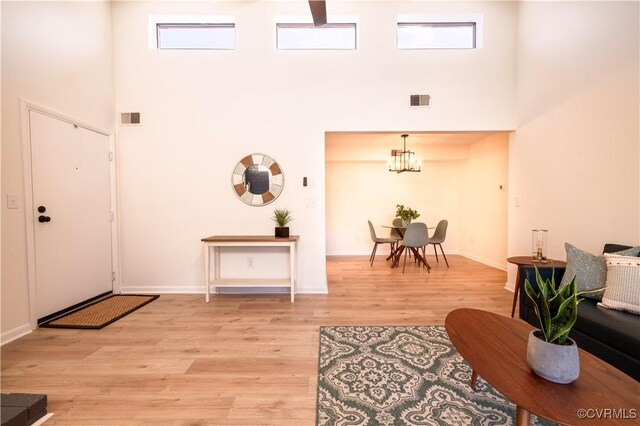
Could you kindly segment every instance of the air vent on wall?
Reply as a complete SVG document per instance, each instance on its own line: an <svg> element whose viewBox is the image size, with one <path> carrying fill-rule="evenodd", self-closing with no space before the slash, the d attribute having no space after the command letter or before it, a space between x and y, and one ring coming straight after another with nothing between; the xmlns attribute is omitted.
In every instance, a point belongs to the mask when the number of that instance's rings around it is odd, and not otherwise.
<svg viewBox="0 0 640 426"><path fill-rule="evenodd" d="M415 107L429 107L430 105L430 95L424 94L426 95L410 95L410 106Z"/></svg>
<svg viewBox="0 0 640 426"><path fill-rule="evenodd" d="M124 125L139 125L141 122L140 117L140 113L138 112L128 112L126 113L121 113L121 124Z"/></svg>

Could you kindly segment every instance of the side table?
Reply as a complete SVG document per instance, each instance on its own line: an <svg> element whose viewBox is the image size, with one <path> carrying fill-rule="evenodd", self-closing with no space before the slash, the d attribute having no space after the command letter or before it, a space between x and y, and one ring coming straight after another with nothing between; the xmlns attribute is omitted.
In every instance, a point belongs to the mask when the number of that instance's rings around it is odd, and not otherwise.
<svg viewBox="0 0 640 426"><path fill-rule="evenodd" d="M514 318L515 308L517 303L520 286L521 276L521 268L535 266L539 269L558 267L566 267L566 262L559 260L547 259L546 263L534 262L531 256L517 256L507 258L507 262L514 264L518 266L515 284L514 285L514 295L512 307L511 317Z"/></svg>

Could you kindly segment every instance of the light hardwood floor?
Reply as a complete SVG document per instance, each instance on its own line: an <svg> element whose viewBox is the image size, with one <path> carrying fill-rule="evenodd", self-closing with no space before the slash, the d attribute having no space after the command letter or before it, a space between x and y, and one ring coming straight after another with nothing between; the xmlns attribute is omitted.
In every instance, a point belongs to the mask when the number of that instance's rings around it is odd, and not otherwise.
<svg viewBox="0 0 640 426"><path fill-rule="evenodd" d="M40 329L2 347L2 392L44 393L48 395L50 411L56 414L47 424L102 425L172 424L205 425L314 425L315 421L319 325L420 325L443 324L447 312L460 307L474 307L509 316L513 294L504 289L507 273L452 254L448 270L442 260L437 265L433 256L427 256L433 268L431 273L408 262L406 273L390 267L380 255L371 268L366 257L330 257L327 263L329 295L297 295L293 305L287 295L232 295L214 296L210 304L205 304L203 295L165 295L137 311L99 331L81 330Z"/></svg>

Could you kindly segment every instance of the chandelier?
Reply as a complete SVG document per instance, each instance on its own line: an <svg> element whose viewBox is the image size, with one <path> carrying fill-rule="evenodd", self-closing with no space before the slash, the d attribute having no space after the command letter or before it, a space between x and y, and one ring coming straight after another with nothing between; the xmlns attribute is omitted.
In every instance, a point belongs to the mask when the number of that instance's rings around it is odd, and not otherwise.
<svg viewBox="0 0 640 426"><path fill-rule="evenodd" d="M410 172L420 172L421 168L420 161L416 157L415 152L406 149L406 138L410 135L406 134L402 134L403 142L403 150L393 149L391 151L391 157L388 162L389 167L389 171L399 173L407 171Z"/></svg>

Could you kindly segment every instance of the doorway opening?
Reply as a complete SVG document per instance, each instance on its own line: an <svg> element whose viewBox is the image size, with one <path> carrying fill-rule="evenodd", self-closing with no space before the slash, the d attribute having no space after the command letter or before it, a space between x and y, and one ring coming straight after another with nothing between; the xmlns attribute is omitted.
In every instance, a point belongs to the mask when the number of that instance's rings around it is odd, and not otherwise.
<svg viewBox="0 0 640 426"><path fill-rule="evenodd" d="M398 132L326 132L325 137L326 197L326 256L355 255L370 255L373 246L367 223L369 219L374 225L378 236L388 237L389 230L382 225L390 225L395 216L396 205L401 204L418 211L421 216L417 219L432 228L442 219L448 220L449 224L446 240L443 244L446 254L458 254L506 271L507 244L508 162L509 132ZM403 133L409 133L406 144L422 162L421 172L389 172L388 162L392 149L403 149Z"/></svg>

